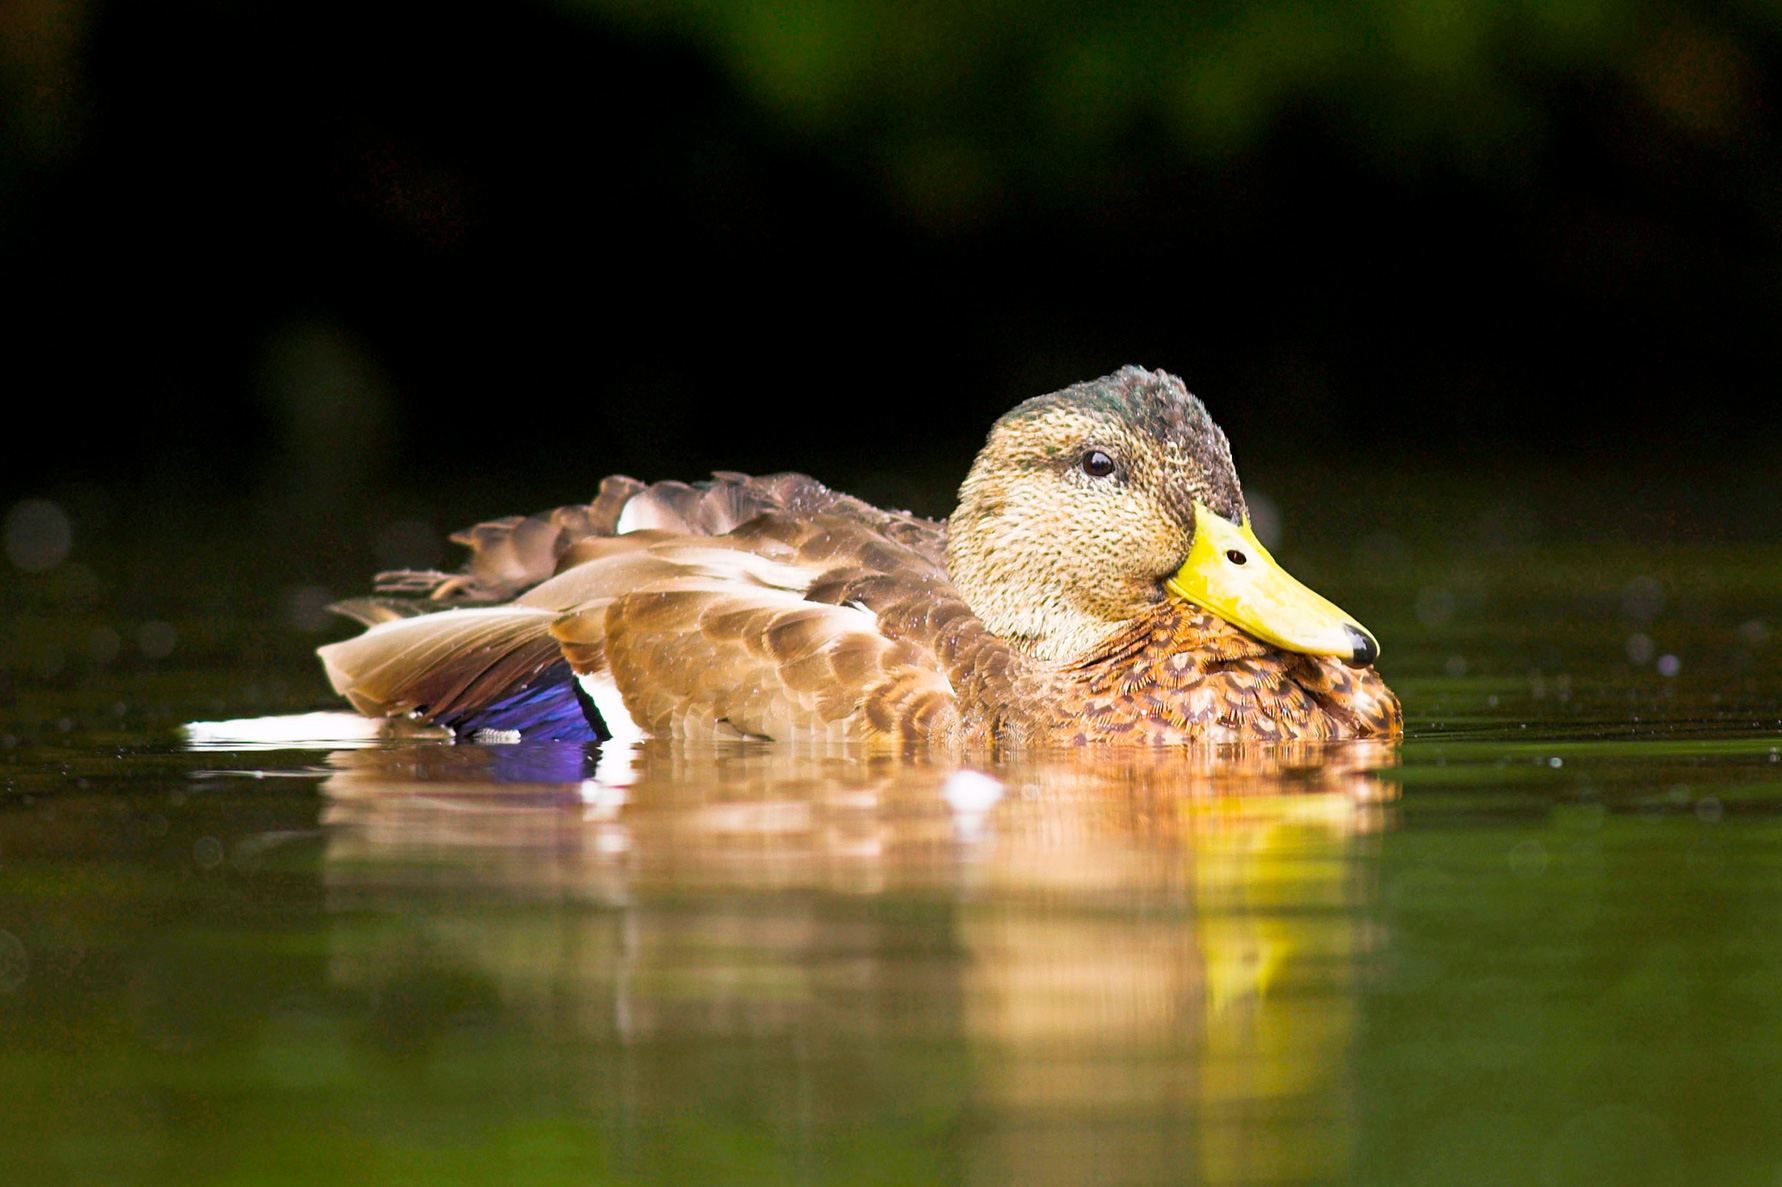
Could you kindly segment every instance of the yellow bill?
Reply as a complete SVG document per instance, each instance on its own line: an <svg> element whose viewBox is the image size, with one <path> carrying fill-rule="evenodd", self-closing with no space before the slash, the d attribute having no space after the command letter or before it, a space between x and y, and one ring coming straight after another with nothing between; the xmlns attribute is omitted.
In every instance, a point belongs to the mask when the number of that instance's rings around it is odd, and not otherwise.
<svg viewBox="0 0 1782 1187"><path fill-rule="evenodd" d="M1351 616L1286 573L1256 538L1248 524L1235 525L1196 501L1194 541L1184 564L1166 584L1167 590L1211 612L1244 631L1276 646L1302 653L1338 657L1355 668L1369 665L1379 656L1379 646L1374 637Z"/></svg>

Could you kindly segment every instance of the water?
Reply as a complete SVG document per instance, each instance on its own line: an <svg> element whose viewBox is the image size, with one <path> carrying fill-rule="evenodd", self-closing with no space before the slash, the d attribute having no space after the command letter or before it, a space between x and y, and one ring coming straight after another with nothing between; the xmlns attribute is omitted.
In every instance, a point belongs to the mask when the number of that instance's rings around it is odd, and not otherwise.
<svg viewBox="0 0 1782 1187"><path fill-rule="evenodd" d="M25 1184L954 1183L1778 1184L1782 1168L1782 680L1769 624L1782 625L1782 566L1761 550L1528 549L1425 559L1378 538L1349 554L1283 558L1376 629L1412 729L1404 744L1198 755L1042 756L974 775L917 765L803 760L769 747L600 754L556 746L341 745L192 748L180 722L325 707L306 636L277 619L170 602L123 613L71 566L7 579L12 639L0 765L0 1182Z"/></svg>

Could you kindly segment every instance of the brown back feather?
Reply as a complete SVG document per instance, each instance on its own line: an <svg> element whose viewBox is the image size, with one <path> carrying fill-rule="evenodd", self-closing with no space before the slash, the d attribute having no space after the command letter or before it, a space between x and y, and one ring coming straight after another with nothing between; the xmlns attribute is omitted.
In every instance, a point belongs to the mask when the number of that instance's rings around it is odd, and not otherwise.
<svg viewBox="0 0 1782 1187"><path fill-rule="evenodd" d="M944 525L905 513L882 510L829 488L804 474L788 473L756 477L721 470L709 481L690 484L670 480L647 485L622 475L603 479L596 499L591 504L566 506L532 516L510 516L477 524L450 537L472 553L460 572L402 570L379 573L374 586L379 593L411 595L456 604L486 604L507 601L565 568L568 553L587 540L616 536L621 515L629 514L628 526L681 536L720 537L764 513L778 512L795 519L829 514L872 526L891 539L940 560L944 553Z"/></svg>

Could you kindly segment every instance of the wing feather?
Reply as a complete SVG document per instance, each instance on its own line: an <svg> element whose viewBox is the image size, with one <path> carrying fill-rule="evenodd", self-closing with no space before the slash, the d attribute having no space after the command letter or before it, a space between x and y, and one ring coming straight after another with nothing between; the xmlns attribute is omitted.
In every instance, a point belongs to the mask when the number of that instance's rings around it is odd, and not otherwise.
<svg viewBox="0 0 1782 1187"><path fill-rule="evenodd" d="M959 613L949 607L925 616L905 600L951 589L943 568L944 528L900 513L878 511L798 474L755 478L719 473L712 482L692 485L609 479L592 505L484 523L454 537L473 550L465 572L439 581L431 602L520 596L505 606L440 611L409 619L400 604L363 608L362 617L387 618L357 639L321 649L330 679L363 712L432 718L496 699L565 657L577 674L612 682L638 726L662 736L857 739L908 746L957 731L957 700L934 644L956 653L949 633Z"/></svg>

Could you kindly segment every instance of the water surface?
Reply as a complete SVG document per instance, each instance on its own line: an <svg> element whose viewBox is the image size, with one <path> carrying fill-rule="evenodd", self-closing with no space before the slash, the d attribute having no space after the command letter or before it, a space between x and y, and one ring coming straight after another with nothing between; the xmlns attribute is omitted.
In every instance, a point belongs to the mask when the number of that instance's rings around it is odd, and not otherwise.
<svg viewBox="0 0 1782 1187"><path fill-rule="evenodd" d="M153 612L179 642L171 648L53 573L7 586L15 625L0 766L0 1178L24 1184L981 1183L1777 1184L1782 1178L1782 686L1768 624L1782 621L1775 557L1729 552L1540 551L1423 558L1381 538L1348 555L1302 557L1294 566L1376 629L1412 729L1405 743L1159 754L1037 756L972 774L919 764L804 757L770 746L613 752L552 745L456 746L419 738L363 745L192 746L182 722L327 707L304 637L279 621L173 605Z"/></svg>

